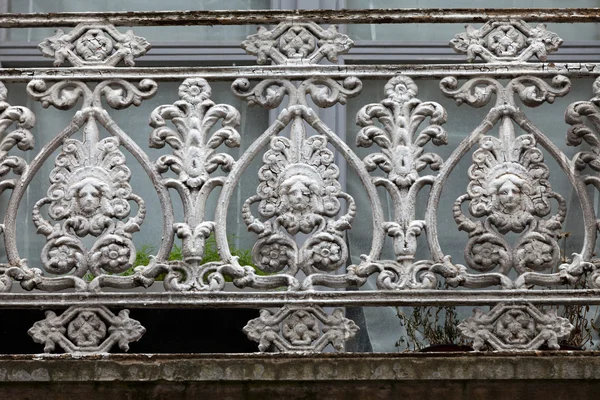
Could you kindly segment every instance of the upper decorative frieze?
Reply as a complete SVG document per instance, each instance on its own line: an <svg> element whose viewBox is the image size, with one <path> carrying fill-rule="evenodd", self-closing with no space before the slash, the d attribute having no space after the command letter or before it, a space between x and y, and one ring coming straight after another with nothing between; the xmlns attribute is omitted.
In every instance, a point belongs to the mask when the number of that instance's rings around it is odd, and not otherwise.
<svg viewBox="0 0 600 400"><path fill-rule="evenodd" d="M241 46L248 54L255 55L259 64L265 64L269 58L276 64L290 65L317 64L326 57L330 62L337 62L337 56L347 52L355 43L346 35L338 32L336 24L324 29L312 22L300 23L282 22L271 31L262 26L258 28L258 33L248 36L246 40L242 42Z"/></svg>
<svg viewBox="0 0 600 400"><path fill-rule="evenodd" d="M480 29L476 29L471 25L466 25L466 31L458 34L450 41L450 45L457 53L466 54L468 62L473 62L477 56L489 63L512 62L526 62L534 55L541 61L546 61L548 53L556 51L563 41L556 33L546 30L545 24L539 24L533 27L521 20L509 20L507 21L487 21Z"/></svg>
<svg viewBox="0 0 600 400"><path fill-rule="evenodd" d="M131 30L123 34L110 24L80 24L68 33L58 28L54 36L47 38L37 46L44 56L55 59L54 66L61 66L67 59L74 67L91 66L116 66L122 61L128 66L134 66L134 59L143 56L151 47L150 43L143 37L135 36Z"/></svg>

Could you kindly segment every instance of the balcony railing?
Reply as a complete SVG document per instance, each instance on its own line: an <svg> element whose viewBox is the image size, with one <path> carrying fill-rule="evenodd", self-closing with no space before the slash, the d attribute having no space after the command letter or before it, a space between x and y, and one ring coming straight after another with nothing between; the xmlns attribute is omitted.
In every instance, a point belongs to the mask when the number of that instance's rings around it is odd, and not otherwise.
<svg viewBox="0 0 600 400"><path fill-rule="evenodd" d="M599 220L593 203L600 185L600 79L591 84L589 97L579 98L570 95L573 80L600 76L600 64L547 62L548 54L559 51L563 40L542 23L600 22L597 9L411 10L319 10L28 14L0 15L0 28L69 26L39 44L40 53L54 60L54 68L0 68L0 201L4 213L1 230L5 260L0 266L0 308L42 308L50 310L28 332L49 353L58 346L68 353L100 353L118 345L123 351L147 331L134 317L141 308L260 308L260 316L247 322L244 332L262 351L319 352L329 347L341 351L360 328L345 312L347 307L480 307L454 326L475 350L529 351L545 345L553 349L572 334L575 323L560 310L600 305L600 261L595 256ZM353 39L330 23L477 23L452 37L449 46L471 64L338 65L338 58L352 51ZM234 25L267 23L240 45L259 65L235 66L135 67L135 62L152 48L147 40L118 26ZM472 128L453 148L440 151L454 134L444 126L454 117L440 104L417 92L427 79L439 83L439 92L464 107L485 110L469 114ZM244 117L252 123L255 113L273 110L267 127L249 142L240 126L242 115L234 105L215 102L214 84L227 82L236 97L252 107ZM163 82L178 82L178 92L162 93L172 99L147 114L149 124L128 133L115 117L159 94ZM66 112L71 117L57 133L38 123L57 114L34 113L23 104L10 103L6 88L24 83L29 100ZM357 134L337 131L322 118L322 109L345 106L350 100L357 106ZM530 108L545 105L553 113L565 113L565 125L552 127L554 141L528 117ZM242 263L227 227L233 217L246 227L254 243ZM139 237L149 220L162 219L162 232L145 232L161 242L143 263L136 262L142 252ZM369 250L355 255L348 239L354 230L371 231ZM23 246L26 225L33 223L43 243L38 255ZM378 101L361 100L361 90L372 80L386 80ZM146 179L157 200L150 202L131 187L137 179ZM449 198L447 189L454 174L469 178L457 197ZM231 207L241 182L255 182L256 191ZM41 175L48 184L43 197L32 200L29 191ZM566 218L572 208L579 211L581 223L566 233ZM461 248L446 248L440 238L441 229L455 237ZM554 191L551 176L561 175L570 192ZM571 99L566 110L547 105L564 96ZM576 251L566 254L565 238L576 240ZM209 246L218 253L218 260L206 260ZM578 151L568 156L561 147L565 143ZM356 178L351 192L347 183L350 175ZM356 221L365 214L370 226ZM441 211L452 217L440 222ZM242 147L238 154L227 149Z"/></svg>

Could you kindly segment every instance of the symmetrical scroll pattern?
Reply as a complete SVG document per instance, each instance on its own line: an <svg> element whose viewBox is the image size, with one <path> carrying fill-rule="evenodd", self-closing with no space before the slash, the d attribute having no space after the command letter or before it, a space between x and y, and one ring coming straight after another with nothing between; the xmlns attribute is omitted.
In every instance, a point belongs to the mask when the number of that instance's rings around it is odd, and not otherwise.
<svg viewBox="0 0 600 400"><path fill-rule="evenodd" d="M463 336L473 341L473 348L477 351L483 350L488 345L494 350L535 350L546 343L550 349L558 350L560 346L558 341L569 336L574 327L567 318L557 316L557 310L553 309L543 312L530 304L520 305L510 305L506 303L499 303L490 312L485 313L480 309L474 309L474 316L467 319L459 324L458 328Z"/></svg>
<svg viewBox="0 0 600 400"><path fill-rule="evenodd" d="M593 85L593 91L594 97L587 101L579 101L571 104L567 109L565 113L565 121L571 126L567 134L567 145L572 146L581 146L584 142L589 146L589 150L583 150L577 153L572 160L574 168L581 173L585 172L589 168L590 173L582 176L581 178L585 185L590 185L600 191L600 179L597 175L600 169L600 79L596 79ZM594 267L588 275L587 285L592 288L600 288L600 259L595 258L591 260ZM600 219L596 218L596 228L600 230Z"/></svg>
<svg viewBox="0 0 600 400"><path fill-rule="evenodd" d="M125 162L125 155L118 149L122 145L130 146L131 140L115 125L101 105L101 96L105 97L108 104L114 108L125 108L132 104L139 105L142 100L153 96L158 86L153 81L143 80L138 87L128 81L110 80L100 83L92 90L84 83L77 81L61 81L47 88L45 81L33 80L28 85L28 93L45 107L52 105L61 109L68 109L74 106L79 98L83 98L83 109L76 113L71 125L61 133L62 140L56 140L47 145L31 167L32 174L38 171L43 163L62 142L62 150L55 159L55 167L50 174L51 185L46 196L37 202L33 209L33 221L41 234L46 237L46 244L42 250L41 259L47 273L62 276L53 279L44 277L38 268L29 269L25 261L20 259L13 240L7 246L9 261L21 263L23 268L10 268L9 273L21 282L22 286L30 290L35 287L56 290L71 286L87 287L81 278L89 272L95 276L122 272L130 268L137 254L131 238L132 234L139 230L146 213L144 201L132 191L130 184L131 173ZM11 199L17 202L32 177L27 176ZM106 128L113 136L101 139L98 124ZM83 127L83 141L67 137ZM90 236L97 237L90 249L86 248L83 239ZM16 210L9 205L8 216L14 221ZM131 216L131 203L135 203L135 214ZM13 221L11 225L11 238L15 229ZM41 211L46 208L49 219Z"/></svg>
<svg viewBox="0 0 600 400"><path fill-rule="evenodd" d="M433 102L422 102L416 98L419 89L410 77L398 76L391 79L385 86L384 90L387 98L378 103L366 105L358 113L356 119L358 125L362 127L357 136L357 146L370 147L375 144L381 148L381 153L372 153L363 160L368 170L373 171L378 168L387 173L387 178L373 178L376 185L385 187L393 200L395 221L385 222L383 228L388 236L394 238L395 261L371 261L361 269L379 268L378 284L380 288L387 289L435 287L437 282L435 275L428 270L432 263L425 261L414 262L417 246L417 238L425 227L425 220L415 219L415 206L418 193L424 186L432 183L435 178L430 175L422 176L418 174L428 166L433 170L439 170L442 164L442 158L434 153L424 153L424 146L430 141L437 146L447 144L447 132L440 126L446 122L446 113L442 106ZM426 118L430 118L430 124L419 132L419 127ZM382 127L376 125L377 120Z"/></svg>
<svg viewBox="0 0 600 400"><path fill-rule="evenodd" d="M120 32L111 24L91 24L81 23L68 33L60 29L56 29L56 35L45 39L38 47L45 57L54 58L54 66L61 66L67 59L74 67L87 66L115 66L122 61L129 67L135 64L134 59L143 56L151 47L149 42L142 37L135 36L130 29L124 34Z"/></svg>
<svg viewBox="0 0 600 400"><path fill-rule="evenodd" d="M147 330L136 320L129 318L129 310L121 310L117 316L104 306L77 307L73 306L58 316L52 311L47 311L45 320L36 322L28 332L36 343L44 344L44 352L49 353L55 350L56 344L69 353L90 354L107 353L116 343L124 351L129 351L129 343L138 341Z"/></svg>
<svg viewBox="0 0 600 400"><path fill-rule="evenodd" d="M227 177L210 175L220 167L223 172L229 172L234 164L234 159L226 153L216 153L215 150L223 143L228 147L238 147L240 143L240 133L236 130L240 123L240 114L234 107L224 104L216 104L210 100L211 88L203 78L185 80L179 88L180 100L171 105L163 105L154 110L150 119L150 125L154 128L150 140L150 147L161 148L167 144L173 148L173 154L162 156L156 163L156 168L159 173L163 174L170 170L178 174L176 179L164 177L163 184L167 187L176 189L182 200L185 221L172 224L177 236L182 239L182 248L183 262L173 262L171 272L164 281L167 288L174 290L198 290L222 288L224 282L221 275L212 273L220 269L218 264L200 264L204 254L205 242L214 230L214 222L205 220L205 208L208 197L213 189L222 185ZM220 120L222 126L213 133L210 132ZM176 126L175 130L167 126L168 119ZM207 284L205 280L206 275L212 275Z"/></svg>
<svg viewBox="0 0 600 400"><path fill-rule="evenodd" d="M546 61L548 53L556 51L563 41L557 34L546 30L546 26L542 24L533 27L521 20L509 20L505 21L488 21L481 28L477 29L470 25L466 25L466 32L459 33L450 42L450 46L458 53L467 54L467 61L474 62L477 56L490 63L511 62L526 62L534 55L541 61Z"/></svg>
<svg viewBox="0 0 600 400"><path fill-rule="evenodd" d="M22 151L27 151L33 149L34 143L34 138L30 130L34 126L35 120L34 114L28 108L17 106L11 106L7 101L8 92L4 84L0 82L0 195L6 190L10 190L14 188L18 181L15 177L10 177L11 172L14 176L20 176L26 173L29 167L25 159L19 156L10 153L15 147ZM8 266L0 264L0 292L11 290L12 281L4 272ZM4 222L0 223L0 234L4 233ZM16 124L16 128L10 131L7 129Z"/></svg>
<svg viewBox="0 0 600 400"><path fill-rule="evenodd" d="M588 266L576 255L572 264L560 265L560 272L553 274L541 274L559 266L560 254L557 238L566 214L566 204L563 198L552 190L548 182L549 171L542 153L537 147L538 141L557 159L580 195L586 198L559 150L532 124L515 104L515 92L526 106L536 106L568 93L571 84L566 77L558 76L553 79L551 86L539 78L529 77L515 78L505 86L490 78L474 78L459 88L455 78L447 78L441 81L441 88L445 95L452 97L460 104L464 102L475 107L481 107L489 102L492 93L496 93L497 101L483 122L457 149L434 187L431 203L439 200L439 191L443 181L456 163L475 142L479 141L479 149L473 153L473 164L469 170L470 183L466 194L458 198L454 206L454 218L460 229L470 234L464 257L469 267L483 274L476 278L466 272L465 267L457 266L451 269L449 260L432 268L437 272L441 272L451 285L482 286L501 284L505 287L522 287L526 285L554 285L576 282ZM495 125L499 125L499 138L484 135ZM462 203L469 203L469 212L474 219L464 216ZM526 132L522 135L515 136L514 122ZM519 276L515 282L507 277L512 268ZM519 234L514 243L509 244L507 233ZM553 212L553 200L557 206Z"/></svg>
<svg viewBox="0 0 600 400"><path fill-rule="evenodd" d="M331 25L327 30L312 22L282 22L271 31L262 26L258 28L258 33L249 36L242 44L242 48L249 54L256 55L258 64L265 64L269 58L276 64L292 65L305 64L317 64L325 57L331 62L337 62L337 56L346 52L354 45L347 35L338 32L336 25Z"/></svg>
<svg viewBox="0 0 600 400"><path fill-rule="evenodd" d="M52 70L56 75L29 79L27 94L46 107L68 110L81 105L66 128L49 141L30 162L14 152L32 150L34 115L27 108L8 105L6 87L0 82L0 193L11 191L0 226L9 263L0 265L0 292L10 291L13 279L25 289L95 291L108 287L128 289L152 284L161 276L168 291L225 291L227 281L240 288L310 291L316 286L339 288L362 285L374 274L379 291L416 289L413 305L440 294L428 289L447 287L523 289L587 283L588 288L600 289L600 259L592 258L600 221L595 215L586 185L600 188L600 77L594 84L594 98L572 104L564 117L571 126L566 139L571 146L590 145L570 160L526 116L519 106L535 107L569 93L570 79L558 75L549 83L534 76L519 76L520 67L534 56L543 62L563 41L542 24L533 27L521 20L488 21L479 30L469 25L449 43L454 50L472 60L504 65L512 78L504 84L479 72L460 87L456 77L441 80L442 94L478 109L497 99L482 122L445 159L428 148L447 144L446 111L439 103L419 101L417 84L406 75L396 75L385 84L383 101L363 106L357 114L357 147L376 148L362 160L320 119L316 109L343 105L362 90L362 82L342 68L318 65L348 52L354 43L334 25L324 28L313 22L282 22L270 30L263 26L240 45L262 65L270 62L283 67L260 69L261 80L235 79L231 91L250 105L280 111L270 126L235 159L226 150L241 146L241 114L231 105L213 103L210 83L200 77L185 78L174 103L159 106L150 114L150 148L169 148L155 161L109 115L104 105L121 111L155 95L158 85L148 78L135 83L127 79L149 72L121 69L117 79L100 76L120 64L130 67L151 48L149 42L130 31L122 33L108 23L82 23L67 33L61 30L38 46L57 67L69 62L75 69ZM259 343L259 351L316 352L331 345L340 352L359 329L339 308L330 314L309 299L335 298L341 293L331 292L322 297L307 293L285 294L285 299L307 299L272 310L265 309L243 329L249 338ZM114 295L90 293L90 306L73 306L59 316L50 311L28 333L50 353L57 345L71 353L103 353L116 344L125 350L146 331L123 310L117 315L96 302ZM545 344L556 350L574 327L554 310L543 312L530 304L500 303L487 313L478 310L458 327L478 350L533 350ZM454 264L439 244L437 215L442 191L465 155L472 154L468 186L449 211L465 237L464 265ZM148 263L130 271L136 259L135 236L147 219L146 202L135 193L127 153L141 165L159 198L163 224L161 247ZM257 239L251 251L254 266L242 266L229 249L227 230L229 204L252 162L262 156L256 193L241 198L241 219ZM30 266L17 249L19 207L33 180L50 163L50 189L32 208L33 223L45 240L39 266ZM335 159L342 156L368 196L373 229L370 252L353 265L347 237L359 209L342 180L343 170ZM553 158L569 181L582 209L584 237L581 251L568 258L559 247L559 236L567 216L567 201L550 186L549 158ZM391 292L344 296L359 302L390 304ZM169 294L168 298L222 300L232 294ZM220 260L204 263L208 238L214 237ZM432 254L428 259L417 259L418 243L425 235ZM182 260L168 260L175 238L181 239ZM385 191L392 202L392 216L385 218L380 194ZM381 256L387 236L392 238L394 255L388 260ZM417 215L416 204L429 191L424 217ZM213 217L208 213L209 198L219 192ZM260 294L253 301L279 301L283 297ZM181 199L182 219L175 218L175 197ZM98 83L64 78L72 73ZM190 70L176 70L167 80L179 73L188 76Z"/></svg>
<svg viewBox="0 0 600 400"><path fill-rule="evenodd" d="M345 342L354 336L360 330L353 321L345 318L343 309L335 309L330 316L319 306L285 306L275 312L267 310L261 310L260 317L252 320L244 327L243 331L250 339L258 342L260 351L273 351L286 352L303 351L316 352L321 351L330 343L337 351L344 351Z"/></svg>
<svg viewBox="0 0 600 400"><path fill-rule="evenodd" d="M501 140L487 135L478 141L480 147L473 155L473 164L469 169L469 177L471 181L467 189L468 194L459 197L454 206L454 217L460 229L469 233L470 238L465 251L468 266L478 271L487 272L495 269L506 275L513 267L520 275L528 271L543 271L551 269L560 259L560 251L556 237L566 216L566 203L562 197L553 191L548 181L549 171L545 164L542 152L537 148L535 138L531 135L522 135L515 138L510 136L501 128ZM522 233L527 229L526 233L522 234L514 245L510 246L502 237L509 232ZM473 216L484 220L472 221L463 214L461 205L469 201L469 212ZM557 213L548 219L543 219L552 212L550 199L555 199L558 204Z"/></svg>
<svg viewBox="0 0 600 400"><path fill-rule="evenodd" d="M100 275L102 270L113 273L122 272L130 268L135 258L135 251L130 235L138 230L145 217L145 208L144 201L132 192L130 184L131 172L125 164L125 157L119 149L119 139L110 137L103 139L95 143L91 140L81 142L75 139L65 140L62 151L56 158L55 167L50 173L52 185L48 189L47 196L36 203L33 210L34 222L39 232L46 236L48 241L42 252L42 261L47 271L53 274L65 274L72 271L77 276L81 277L89 270L96 276ZM89 235L100 237L88 252L79 237L85 237ZM97 137L98 133L95 122L91 119L86 123L85 134ZM63 221L61 225L55 225L42 216L41 209L48 205L48 214L53 221ZM137 209L135 216L129 217L131 210L130 201L136 203Z"/></svg>
<svg viewBox="0 0 600 400"><path fill-rule="evenodd" d="M310 78L297 86L286 80L265 80L249 91L249 82L243 78L235 81L232 87L235 94L245 99L251 104L257 104L267 108L276 108L287 95L290 101L268 133L272 135L291 125L290 138L275 136L270 139L269 149L263 157L264 165L259 171L260 182L256 194L245 202L242 209L242 216L249 230L258 234L259 238L252 251L254 261L261 270L271 273L283 273L290 287L298 287L298 282L294 277L299 270L309 275L321 272L333 272L343 266L348 257L347 246L343 238L343 232L350 228L357 208L352 197L342 191L338 180L339 170L334 161L334 154L327 148L329 141L337 139L307 104L307 94L319 107L330 107L338 102L344 104L347 98L358 94L362 85L356 78L348 78L341 84L329 78ZM300 249L294 238L299 232L309 236ZM305 121L317 131L317 135L307 137ZM339 216L342 210L340 199L345 200L347 212ZM258 203L259 216L255 216L251 206ZM281 278L273 278L272 285L280 285Z"/></svg>

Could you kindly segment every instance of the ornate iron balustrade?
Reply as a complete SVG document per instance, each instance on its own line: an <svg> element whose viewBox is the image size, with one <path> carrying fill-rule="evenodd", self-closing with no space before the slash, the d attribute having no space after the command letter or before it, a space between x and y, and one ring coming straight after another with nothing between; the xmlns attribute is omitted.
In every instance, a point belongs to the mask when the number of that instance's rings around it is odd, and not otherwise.
<svg viewBox="0 0 600 400"><path fill-rule="evenodd" d="M34 142L40 129L31 110L7 102L7 88L0 82L0 193L7 205L1 228L7 260L0 268L0 306L7 308L65 308L59 315L50 310L28 333L49 352L57 345L70 353L106 353L115 343L125 350L146 331L127 310L146 307L247 307L263 309L259 318L249 321L244 331L264 351L320 351L330 344L339 351L359 328L344 315L343 306L492 305L490 312L479 311L458 325L463 336L473 341L474 349L531 350L546 344L553 349L574 327L554 309L543 311L538 306L600 305L600 261L593 256L599 222L592 205L591 190L599 189L600 79L594 83L592 100L575 99L565 114L567 144L583 148L571 160L528 118L526 110L568 95L573 78L599 76L599 64L546 63L548 53L559 51L562 40L543 25L532 25L525 21L599 22L596 10L356 10L345 13L322 11L122 13L0 16L0 27L73 26L72 31L59 31L38 45L43 55L54 59L55 68L1 69L1 82L27 82L27 96L47 107L76 111L69 124L40 149ZM486 22L477 29L469 25L449 45L473 64L391 65L328 65L350 50L354 42L334 25L322 27L318 23ZM150 42L115 25L246 24L280 22L271 29L261 28L240 44L262 67L135 67L135 60L150 50ZM441 92L459 104L488 109L487 115L445 160L436 151L452 135L443 128L450 117L439 103L419 99L417 79L438 79ZM387 79L380 103L365 104L355 116L360 131L353 141L371 152L362 160L316 112L358 97L365 78ZM246 199L239 212L249 231L257 238L251 253L256 267L243 266L230 250L226 225L231 197L252 161L262 157L256 194ZM464 265L455 263L439 242L437 216L445 184L470 151L473 158L467 172L470 181L452 208L457 230L465 232ZM236 159L222 149L240 146L240 112L231 105L213 103L211 85L215 81L230 81L233 94L253 106L280 112L266 130ZM40 265L30 265L16 243L20 233L18 211L29 185L45 163L54 163L47 193L28 212L38 231L45 239ZM565 261L558 244L568 204L550 185L546 157L553 158L571 184L583 215L581 250ZM110 115L154 97L163 81L181 81L177 101L157 107L149 116L149 142L132 138ZM149 262L125 276L136 258L135 236L149 215L163 214L162 245ZM352 264L346 238L358 213L372 213L372 249ZM131 186L131 163L140 163L160 200L160 210L149 209ZM358 177L371 208L359 208L341 183L335 150ZM214 234L221 261L203 263L206 241ZM383 189L394 203L392 216L385 216L379 189ZM162 293L127 290L151 285L164 275ZM417 195L429 186L425 214L416 212ZM175 239L182 240L182 260L168 261ZM425 237L430 258L417 257L418 237ZM362 286L375 275L377 290L339 291ZM216 211L208 213L206 205L212 191L218 191ZM146 146L165 150L158 159L149 158ZM381 249L390 244L396 257L384 260ZM29 162L23 152L36 154ZM17 286L32 293L16 292Z"/></svg>

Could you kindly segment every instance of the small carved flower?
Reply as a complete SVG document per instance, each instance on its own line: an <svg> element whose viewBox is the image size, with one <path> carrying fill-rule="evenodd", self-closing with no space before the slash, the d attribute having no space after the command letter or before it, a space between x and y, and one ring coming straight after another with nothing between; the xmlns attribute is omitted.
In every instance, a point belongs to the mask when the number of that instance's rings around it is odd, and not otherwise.
<svg viewBox="0 0 600 400"><path fill-rule="evenodd" d="M554 252L552 246L538 240L532 240L523 246L519 253L522 257L521 262L528 268L535 271L538 271L550 268L554 258Z"/></svg>
<svg viewBox="0 0 600 400"><path fill-rule="evenodd" d="M263 245L260 249L260 268L266 272L276 272L280 271L288 264L288 260L290 257L291 248L285 244L273 243Z"/></svg>
<svg viewBox="0 0 600 400"><path fill-rule="evenodd" d="M394 77L388 81L384 88L385 94L388 98L396 102L403 103L415 97L418 93L418 87L410 77L399 75Z"/></svg>
<svg viewBox="0 0 600 400"><path fill-rule="evenodd" d="M64 273L69 271L77 266L77 262L78 260L76 254L79 253L78 249L67 245L68 244L64 244L57 247L52 248L48 253L49 259L48 263L46 267L53 270L59 271Z"/></svg>
<svg viewBox="0 0 600 400"><path fill-rule="evenodd" d="M495 267L499 264L501 259L500 248L496 245L492 243L488 242L480 243L473 246L472 250L473 260L474 263L482 267L482 270L486 271L491 269Z"/></svg>
<svg viewBox="0 0 600 400"><path fill-rule="evenodd" d="M55 350L55 345L59 342L61 337L66 333L66 329L62 324L61 320L57 317L55 313L47 310L45 319L40 321L35 322L33 326L28 331L28 333L36 343L40 343L45 345L44 350L45 352L49 352Z"/></svg>
<svg viewBox="0 0 600 400"><path fill-rule="evenodd" d="M314 267L321 270L330 271L337 269L341 263L342 250L337 243L328 241L322 241L312 246L309 250L310 258L312 260Z"/></svg>
<svg viewBox="0 0 600 400"><path fill-rule="evenodd" d="M111 270L116 269L120 266L127 264L129 260L131 252L130 248L126 246L115 243L112 243L107 246L102 247L101 252L100 264L103 268Z"/></svg>
<svg viewBox="0 0 600 400"><path fill-rule="evenodd" d="M205 79L199 78L189 78L184 81L179 87L179 97L183 100L194 105L198 104L207 99L211 96L211 88Z"/></svg>

